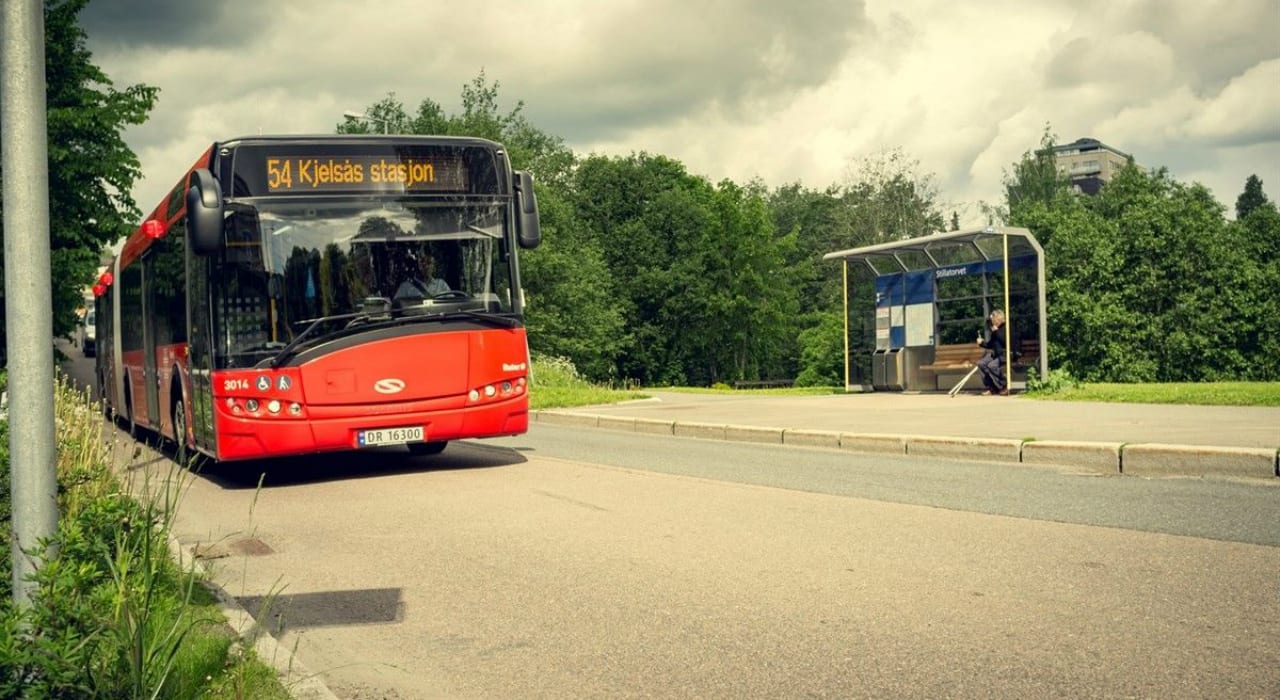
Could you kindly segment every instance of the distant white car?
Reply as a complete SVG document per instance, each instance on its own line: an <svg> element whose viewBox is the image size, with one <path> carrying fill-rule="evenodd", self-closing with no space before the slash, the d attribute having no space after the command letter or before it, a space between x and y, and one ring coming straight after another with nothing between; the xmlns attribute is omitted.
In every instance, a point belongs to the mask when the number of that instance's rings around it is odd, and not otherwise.
<svg viewBox="0 0 1280 700"><path fill-rule="evenodd" d="M85 357L94 357L96 353L96 320L94 307L90 306L86 310L80 321L77 341Z"/></svg>

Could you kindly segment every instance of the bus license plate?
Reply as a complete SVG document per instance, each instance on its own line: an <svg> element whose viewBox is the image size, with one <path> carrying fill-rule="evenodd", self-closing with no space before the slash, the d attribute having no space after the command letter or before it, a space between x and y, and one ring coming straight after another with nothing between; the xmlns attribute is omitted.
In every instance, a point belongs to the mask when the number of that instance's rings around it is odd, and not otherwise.
<svg viewBox="0 0 1280 700"><path fill-rule="evenodd" d="M420 442L425 440L425 431L423 426L410 426L411 427L375 429L357 431L357 443L359 447L365 447L394 444L402 444L410 442Z"/></svg>

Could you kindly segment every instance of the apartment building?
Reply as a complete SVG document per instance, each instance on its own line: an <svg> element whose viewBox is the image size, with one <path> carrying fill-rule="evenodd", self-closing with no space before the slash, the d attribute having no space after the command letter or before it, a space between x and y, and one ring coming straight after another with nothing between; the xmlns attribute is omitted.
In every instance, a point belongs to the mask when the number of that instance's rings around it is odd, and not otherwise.
<svg viewBox="0 0 1280 700"><path fill-rule="evenodd" d="M1059 172L1069 177L1077 192L1093 195L1097 193L1103 184L1112 179L1117 172L1127 164L1131 158L1129 154L1119 151L1095 139L1085 137L1068 144L1057 145L1052 149Z"/></svg>

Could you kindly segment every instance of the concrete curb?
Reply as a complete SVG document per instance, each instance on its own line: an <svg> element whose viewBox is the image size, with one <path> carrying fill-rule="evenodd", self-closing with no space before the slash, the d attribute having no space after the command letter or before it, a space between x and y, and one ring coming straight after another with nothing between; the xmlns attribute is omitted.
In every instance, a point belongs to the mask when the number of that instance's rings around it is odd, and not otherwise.
<svg viewBox="0 0 1280 700"><path fill-rule="evenodd" d="M725 425L725 439L732 441L752 442L774 444L783 444L784 429L775 428L737 425Z"/></svg>
<svg viewBox="0 0 1280 700"><path fill-rule="evenodd" d="M992 438L971 438L932 436L912 436L907 439L906 446L907 454L912 455L983 460L988 461L1020 462L1023 440Z"/></svg>
<svg viewBox="0 0 1280 700"><path fill-rule="evenodd" d="M1217 476L1269 479L1280 478L1280 448L1260 448L1077 441L1031 440L921 435L874 434L637 418L545 409L530 412L531 420L550 425L599 428L669 436L846 450L851 452L1007 462L1032 465L1076 467L1097 474L1210 477Z"/></svg>
<svg viewBox="0 0 1280 700"><path fill-rule="evenodd" d="M176 538L170 533L168 542L172 557L184 571L196 568L204 575L200 582L214 594L218 602L217 606L240 641L251 646L260 660L274 668L287 692L296 700L339 700L318 675L310 672L288 648L280 644L263 626L224 589L213 581L206 563L183 548Z"/></svg>
<svg viewBox="0 0 1280 700"><path fill-rule="evenodd" d="M841 449L849 451L904 455L906 454L906 436L896 435L871 434L841 433L839 445Z"/></svg>
<svg viewBox="0 0 1280 700"><path fill-rule="evenodd" d="M1119 474L1123 444L1107 442L1041 441L1025 441L1022 446L1022 462L1030 464L1061 465L1077 466L1097 474Z"/></svg>
<svg viewBox="0 0 1280 700"><path fill-rule="evenodd" d="M674 421L636 418L634 428L636 433L641 433L663 435L674 435Z"/></svg>
<svg viewBox="0 0 1280 700"><path fill-rule="evenodd" d="M1203 447L1197 446L1146 443L1125 445L1122 454L1122 469L1125 474L1148 476L1197 476L1209 473L1238 477L1273 478L1277 477L1277 450L1258 448Z"/></svg>
<svg viewBox="0 0 1280 700"><path fill-rule="evenodd" d="M835 431L798 429L784 429L782 439L784 445L811 447L838 448L840 444L840 433Z"/></svg>
<svg viewBox="0 0 1280 700"><path fill-rule="evenodd" d="M722 440L726 439L726 426L722 424L715 424L696 422L675 422L673 428L673 434L677 437L686 437Z"/></svg>
<svg viewBox="0 0 1280 700"><path fill-rule="evenodd" d="M599 427L599 415L571 412L551 412L537 411L536 416L537 422L558 425L574 427ZM531 417L535 412L530 412Z"/></svg>

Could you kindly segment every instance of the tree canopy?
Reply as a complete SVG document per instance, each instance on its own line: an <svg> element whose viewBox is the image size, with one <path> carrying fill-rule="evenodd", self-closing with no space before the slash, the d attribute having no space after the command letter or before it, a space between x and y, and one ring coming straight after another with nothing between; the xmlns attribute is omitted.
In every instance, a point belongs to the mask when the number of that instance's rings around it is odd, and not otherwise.
<svg viewBox="0 0 1280 700"><path fill-rule="evenodd" d="M1061 178L1048 169L1043 155L1053 144L1047 133L1041 149L1025 155L1006 178L1008 223L1029 228L1045 246L1048 283L1048 323L1052 362L1087 380L1130 382L1280 378L1280 353L1276 317L1278 292L1276 255L1280 232L1268 212L1275 212L1252 177L1240 199L1258 203L1243 221L1227 222L1224 208L1203 185L1180 183L1163 168L1148 170L1129 164L1093 198L1073 194Z"/></svg>
<svg viewBox="0 0 1280 700"><path fill-rule="evenodd" d="M82 304L83 287L91 284L102 250L130 231L141 216L129 192L140 175L140 163L121 135L126 126L143 124L157 97L158 89L138 84L119 90L93 62L77 17L90 0L47 0L44 11L49 184L50 228L52 291L55 335L67 334L76 326L75 310ZM4 262L0 250L0 279Z"/></svg>
<svg viewBox="0 0 1280 700"><path fill-rule="evenodd" d="M738 379L791 378L804 385L842 382L844 325L849 323L857 355L874 335L874 293L868 280L852 280L850 317L842 318L842 268L821 258L827 252L934 233L945 228L933 176L897 148L851 163L847 182L813 190L797 182L770 190L760 183L710 182L669 157L647 153L577 156L559 138L536 129L524 118L522 102L506 111L483 72L462 88L460 113L448 114L436 101L425 99L412 117L393 94L370 107L369 114L407 132L481 136L507 144L514 166L535 172L545 240L538 250L522 252L532 350L570 358L589 379L650 385L730 383ZM1050 362L1089 380L1150 381L1275 378L1279 364L1280 216L1254 176L1246 182L1233 223L1203 185L1178 183L1166 170L1128 166L1094 198L1076 194L1052 156L1055 138L1047 125L1041 140L1005 173L1005 199L989 213L1008 223L1029 228L1047 249ZM340 131L372 131L378 124L350 121L337 125Z"/></svg>

